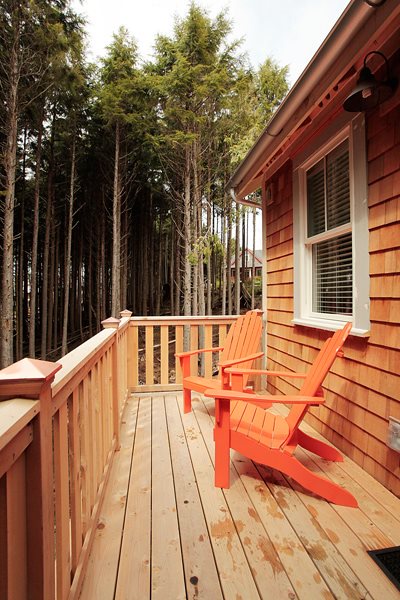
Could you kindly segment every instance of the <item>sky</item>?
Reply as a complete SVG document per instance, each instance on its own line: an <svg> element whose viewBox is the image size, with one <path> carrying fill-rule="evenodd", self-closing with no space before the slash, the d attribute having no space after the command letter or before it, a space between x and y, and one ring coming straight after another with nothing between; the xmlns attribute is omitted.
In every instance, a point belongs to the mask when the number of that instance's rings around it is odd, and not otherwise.
<svg viewBox="0 0 400 600"><path fill-rule="evenodd" d="M268 57L274 58L280 66L289 66L289 80L291 85L296 81L347 5L350 0L196 0L196 4L204 8L213 19L223 9L228 9L228 15L233 24L232 39L243 39L241 50L247 52L252 65L256 68ZM123 25L127 28L138 44L141 57L146 60L151 58L156 34L172 35L175 16L184 17L188 12L189 0L73 0L74 9L86 16L89 47L92 59L104 55L106 46L111 42L113 34Z"/></svg>
<svg viewBox="0 0 400 600"><path fill-rule="evenodd" d="M309 62L348 4L350 0L196 0L196 4L207 10L209 16L213 18L224 9L228 9L228 16L233 25L232 40L242 39L241 52L246 52L253 67L257 68L268 57L274 58L281 67L289 65L289 84L293 85ZM138 44L139 54L143 60L151 60L156 34L172 35L175 15L181 18L187 14L190 0L72 0L73 8L87 18L88 42L91 60L95 61L97 57L105 55L106 48L121 25L125 26ZM257 221L256 246L261 249L261 219L259 214ZM248 242L252 248L252 240Z"/></svg>

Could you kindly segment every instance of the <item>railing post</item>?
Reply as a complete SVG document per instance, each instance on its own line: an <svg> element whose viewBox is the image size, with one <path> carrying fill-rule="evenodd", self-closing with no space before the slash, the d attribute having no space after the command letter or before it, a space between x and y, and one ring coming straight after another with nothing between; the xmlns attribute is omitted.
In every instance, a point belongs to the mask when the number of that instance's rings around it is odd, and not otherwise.
<svg viewBox="0 0 400 600"><path fill-rule="evenodd" d="M102 321L103 328L111 328L116 329L114 343L111 352L112 367L111 379L112 377L111 385L112 395L113 417L113 431L116 441L116 450L118 450L120 446L120 426L119 403L119 359L118 355L119 353L118 342L119 338L118 331L120 320L113 317L111 317Z"/></svg>
<svg viewBox="0 0 400 600"><path fill-rule="evenodd" d="M133 368L132 358L133 346L131 338L133 330L129 324L126 334L126 338L124 360L125 364L122 365L125 374L124 381L126 385L126 389L124 390L124 394L129 391L130 387L129 375ZM126 309L120 312L121 319L127 319L129 320L132 315L132 311Z"/></svg>
<svg viewBox="0 0 400 600"><path fill-rule="evenodd" d="M51 385L55 374L62 366L56 363L31 359L23 359L0 371L0 398L18 397L40 400L40 410L38 415L33 421L33 442L26 448L26 520L27 542L27 597L31 600L51 600L55 595L55 570L53 478L53 470Z"/></svg>

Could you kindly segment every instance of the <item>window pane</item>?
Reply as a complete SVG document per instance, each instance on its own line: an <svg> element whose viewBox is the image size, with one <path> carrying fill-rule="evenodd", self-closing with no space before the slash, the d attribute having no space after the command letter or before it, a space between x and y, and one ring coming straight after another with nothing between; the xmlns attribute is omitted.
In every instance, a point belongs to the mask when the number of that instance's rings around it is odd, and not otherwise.
<svg viewBox="0 0 400 600"><path fill-rule="evenodd" d="M325 220L325 188L324 165L324 161L322 160L318 163L307 172L307 203L308 225L308 235L309 237L325 231L326 227Z"/></svg>
<svg viewBox="0 0 400 600"><path fill-rule="evenodd" d="M352 233L348 234L326 241L313 245L313 311L320 313L339 314L352 315Z"/></svg>
<svg viewBox="0 0 400 600"><path fill-rule="evenodd" d="M327 230L333 229L350 221L350 193L349 170L349 162L348 139L327 156L327 218Z"/></svg>

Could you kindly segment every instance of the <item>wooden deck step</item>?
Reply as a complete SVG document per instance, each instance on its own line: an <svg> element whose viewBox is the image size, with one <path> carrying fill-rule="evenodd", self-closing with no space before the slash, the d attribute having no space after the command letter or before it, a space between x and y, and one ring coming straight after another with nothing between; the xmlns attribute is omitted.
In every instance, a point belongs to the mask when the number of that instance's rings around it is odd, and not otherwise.
<svg viewBox="0 0 400 600"><path fill-rule="evenodd" d="M357 509L333 505L302 490L299 485L279 473L255 464L236 452L231 454L231 486L229 490L214 488L213 400L193 397L193 412L184 415L181 394L142 394L131 398L126 405L121 432L121 448L115 457L106 496L81 595L83 600L132 600L189 598L209 600L304 599L318 598L395 600L400 598L399 592L368 555L365 550L400 544L400 501L348 459L341 463L329 463L305 451L300 451L298 456L311 470L320 471L353 492L361 507ZM321 437L304 423L304 428Z"/></svg>

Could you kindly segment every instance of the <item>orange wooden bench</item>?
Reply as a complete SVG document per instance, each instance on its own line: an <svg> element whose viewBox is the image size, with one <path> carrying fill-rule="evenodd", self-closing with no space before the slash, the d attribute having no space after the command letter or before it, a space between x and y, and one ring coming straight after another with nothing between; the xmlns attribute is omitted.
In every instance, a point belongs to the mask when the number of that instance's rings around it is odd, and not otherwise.
<svg viewBox="0 0 400 600"><path fill-rule="evenodd" d="M311 471L293 455L298 444L326 459L334 461L343 461L342 455L333 447L304 433L299 427L309 407L324 402L321 386L336 357L342 354L341 349L351 329L351 322L342 329L336 332L324 343L315 361L306 375L299 374L304 380L298 395L289 396L279 395L264 395L256 396L235 390L207 389L204 395L216 398L214 441L215 439L215 483L217 487L229 488L230 447L257 462L278 470L291 477L307 489L334 503L355 507L359 505L353 495L339 485ZM228 369L232 377L245 377L252 373L283 376L285 374L270 371L243 369ZM291 404L292 408L286 417L275 415L264 409L276 403ZM297 376L290 372L287 376Z"/></svg>
<svg viewBox="0 0 400 600"><path fill-rule="evenodd" d="M226 373L226 369L235 365L241 364L245 366L251 366L252 362L263 355L260 349L262 326L262 311L252 310L241 316L234 322L230 328L223 347L200 349L175 354L179 357L182 370L183 382L184 412L191 412L191 390L203 393L206 388L228 388L230 384L230 376ZM190 370L191 356L205 352L221 352L219 363L219 377L212 379L193 374ZM241 379L241 390L245 390L249 376L244 375Z"/></svg>

